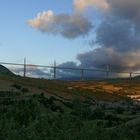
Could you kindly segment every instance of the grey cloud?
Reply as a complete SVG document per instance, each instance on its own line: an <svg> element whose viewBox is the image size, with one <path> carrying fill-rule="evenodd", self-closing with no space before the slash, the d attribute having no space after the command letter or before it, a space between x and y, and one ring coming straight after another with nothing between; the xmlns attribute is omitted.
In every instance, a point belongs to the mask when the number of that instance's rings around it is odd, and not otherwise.
<svg viewBox="0 0 140 140"><path fill-rule="evenodd" d="M60 67L71 68L75 68L75 70L67 69L58 69L57 72L57 78L61 78L76 79L81 79L82 77L82 73L81 69L83 68L90 69L94 67L91 67L91 65L88 66L87 64L85 68L84 65L78 64L74 62L70 61L69 62L61 63L63 64L59 65ZM88 79L101 78L106 78L106 72L92 71L84 70L84 79ZM83 62L81 61L80 61L81 63Z"/></svg>
<svg viewBox="0 0 140 140"><path fill-rule="evenodd" d="M99 68L106 69L106 67L107 63L109 65L111 70L124 71L138 71L140 68L140 50L133 51L127 52L120 52L113 49L115 48L107 48L101 47L103 48L98 48L92 51L87 52L82 54L78 54L77 57L77 59L82 63L80 64L84 67L90 67L88 68L94 67Z"/></svg>
<svg viewBox="0 0 140 140"><path fill-rule="evenodd" d="M100 45L100 48L92 50L93 51L86 52L82 54L78 54L77 59L82 63L80 64L86 67L87 66L91 66L99 68L105 68L107 64L109 64L111 68L111 69L123 71L139 71L140 69L140 62L139 64L140 56L140 29L139 25L140 17L140 1L138 0L107 0L110 6L110 10L107 14L102 20L100 24L98 26L96 32L96 41L92 43L91 42L93 41L90 41L90 45L94 45L96 44Z"/></svg>
<svg viewBox="0 0 140 140"><path fill-rule="evenodd" d="M76 63L72 61L67 61L69 62L65 62L59 65L59 67L65 67L68 68L66 67L73 68L77 68L78 67L77 63Z"/></svg>
<svg viewBox="0 0 140 140"><path fill-rule="evenodd" d="M103 47L112 47L116 49L116 50L123 51L129 51L133 50L140 49L140 45L139 47L140 41L140 36L135 32L137 32L135 28L134 29L134 25L129 22L125 20L120 20L119 18L113 17L114 18L109 18L105 21L101 23L97 30L96 35L96 43L100 44Z"/></svg>
<svg viewBox="0 0 140 140"><path fill-rule="evenodd" d="M116 15L120 17L135 21L136 21L140 20L140 1L138 0L107 0L111 8L111 12Z"/></svg>
<svg viewBox="0 0 140 140"><path fill-rule="evenodd" d="M58 69L57 71L58 77L63 78L73 77L77 77L81 74L79 70L64 69ZM75 69L79 68L78 64L72 61L67 61L69 62L65 62L59 65L59 67L70 68L74 68Z"/></svg>

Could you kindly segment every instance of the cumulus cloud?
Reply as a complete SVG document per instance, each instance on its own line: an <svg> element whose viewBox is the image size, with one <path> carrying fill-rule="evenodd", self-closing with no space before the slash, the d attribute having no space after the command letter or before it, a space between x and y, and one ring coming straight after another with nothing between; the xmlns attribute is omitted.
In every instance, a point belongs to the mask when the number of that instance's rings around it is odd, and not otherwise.
<svg viewBox="0 0 140 140"><path fill-rule="evenodd" d="M62 35L64 37L71 39L82 36L86 36L91 31L93 27L91 22L86 18L81 15L77 14L67 15L69 14L62 14L56 15L52 12L54 11L47 11L40 13L33 19L28 20L28 24L34 28L42 32L48 33L56 35Z"/></svg>
<svg viewBox="0 0 140 140"><path fill-rule="evenodd" d="M74 0L74 5L75 9L79 11L83 11L89 8L93 8L92 7L101 9L102 10L108 10L109 9L109 5L107 1L108 0Z"/></svg>
<svg viewBox="0 0 140 140"><path fill-rule="evenodd" d="M111 68L111 69L123 71L128 70L135 71L139 71L140 69L140 64L138 60L140 60L140 30L139 26L140 16L140 11L139 9L140 5L140 1L138 0L106 0L108 4L110 7L109 11L107 14L101 21L97 28L96 33L96 37L97 38L92 41L90 41L90 45L94 45L97 44L101 47L82 54L77 54L77 58L81 63L84 67L90 67L94 66L98 68L105 68L107 64L109 64Z"/></svg>
<svg viewBox="0 0 140 140"><path fill-rule="evenodd" d="M125 16L125 18L137 21L140 19L140 8L139 10L140 5L140 1L138 0L74 0L74 5L75 9L79 11L83 11L87 9L88 8L97 8L103 11L110 11L110 13L112 13L124 18Z"/></svg>

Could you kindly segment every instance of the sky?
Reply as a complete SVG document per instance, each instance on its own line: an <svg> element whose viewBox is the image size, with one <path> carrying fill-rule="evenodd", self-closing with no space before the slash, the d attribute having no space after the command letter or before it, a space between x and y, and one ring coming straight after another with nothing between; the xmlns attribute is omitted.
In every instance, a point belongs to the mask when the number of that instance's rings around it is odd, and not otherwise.
<svg viewBox="0 0 140 140"><path fill-rule="evenodd" d="M54 62L55 59L58 63L61 63L70 60L76 60L75 56L79 52L83 52L90 48L86 43L86 39L81 38L73 39L75 40L65 38L59 35L55 35L47 34L40 32L30 27L27 22L28 20L33 18L39 13L45 11L52 10L57 14L63 13L67 13L71 14L72 13L73 5L72 0L60 0L62 1L54 0L19 0L0 0L0 20L1 18L0 27L0 61L9 62L16 62L20 63L23 62L23 58L26 57L26 58L29 63L44 64L50 64Z"/></svg>
<svg viewBox="0 0 140 140"><path fill-rule="evenodd" d="M28 63L35 64L51 65L56 59L57 64L63 66L80 68L78 67L95 68L106 68L106 65L109 65L110 69L124 71L140 71L140 7L140 0L69 0L0 0L0 51L0 61L9 62L15 62L19 63L23 62L23 58L26 57Z"/></svg>

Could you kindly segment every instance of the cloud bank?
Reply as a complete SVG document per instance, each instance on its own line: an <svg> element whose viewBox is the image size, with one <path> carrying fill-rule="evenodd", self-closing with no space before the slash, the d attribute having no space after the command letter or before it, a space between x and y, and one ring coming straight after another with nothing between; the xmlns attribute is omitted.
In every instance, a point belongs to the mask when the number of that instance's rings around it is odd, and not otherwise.
<svg viewBox="0 0 140 140"><path fill-rule="evenodd" d="M139 62L140 54L140 50L129 52L131 51L125 52L119 52L114 50L114 48L100 48L81 54L79 54L78 53L77 58L81 63L81 67L85 67L92 68L94 67L107 69L106 68L107 63L111 69L111 70L124 71L136 71L140 69L140 60Z"/></svg>
<svg viewBox="0 0 140 140"><path fill-rule="evenodd" d="M83 67L89 67L105 68L107 64L111 66L109 67L114 70L127 71L139 71L140 69L140 62L139 64L140 56L140 27L139 29L140 21L140 1L138 0L105 0L109 8L107 13L105 10L105 16L103 16L100 23L97 28L96 33L96 41L92 41L91 39L90 43L93 42L93 46L98 44L101 47L81 54L77 54L77 58L80 62ZM85 1L85 8L91 8L94 6L103 11L105 9L94 3L94 0L88 1L80 0L84 3Z"/></svg>

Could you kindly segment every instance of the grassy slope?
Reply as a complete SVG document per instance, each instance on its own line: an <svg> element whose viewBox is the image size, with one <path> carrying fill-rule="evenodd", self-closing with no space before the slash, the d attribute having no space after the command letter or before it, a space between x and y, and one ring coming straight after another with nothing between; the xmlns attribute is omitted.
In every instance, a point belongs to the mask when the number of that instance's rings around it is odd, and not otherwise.
<svg viewBox="0 0 140 140"><path fill-rule="evenodd" d="M11 85L15 83L23 86L29 88L29 90L33 92L34 93L38 93L43 92L48 96L54 95L55 96L59 96L63 98L69 99L81 98L81 99L90 98L97 98L103 100L111 100L113 101L118 100L122 97L118 96L116 95L123 92L122 96L126 91L127 90L131 90L132 92L132 87L134 88L134 83L131 82L133 81L127 81L113 82L115 83L104 81L87 81L89 82L83 81L84 82L79 81L75 82L61 81L52 81L40 79L36 79L17 77L1 77L0 80L0 90L11 90ZM140 82L136 84L135 83L135 88L139 88ZM133 90L137 90L138 93L139 91L139 89L133 89ZM131 91L130 93L133 94Z"/></svg>
<svg viewBox="0 0 140 140"><path fill-rule="evenodd" d="M110 81L87 81L83 82L79 81L75 82L57 81L51 81L40 79L35 79L16 77L0 77L0 110L1 114L0 119L0 139L3 140L31 140L29 139L40 140L44 139L49 140L78 140L93 140L91 139L100 140L104 139L111 140L139 140L140 136L139 134L140 128L140 106L131 101L123 95L129 94L133 94L132 90L139 91L139 81L136 82L132 80ZM19 85L21 88L17 88L10 86L14 84ZM29 91L22 90L23 88L28 88Z"/></svg>

